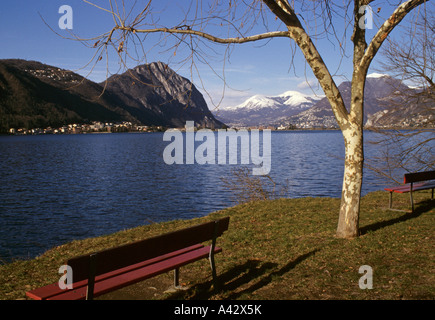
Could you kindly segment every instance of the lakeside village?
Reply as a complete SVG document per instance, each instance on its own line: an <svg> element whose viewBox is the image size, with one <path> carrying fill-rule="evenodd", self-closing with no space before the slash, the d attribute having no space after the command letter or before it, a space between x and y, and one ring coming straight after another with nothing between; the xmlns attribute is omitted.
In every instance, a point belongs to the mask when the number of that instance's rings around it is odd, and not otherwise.
<svg viewBox="0 0 435 320"><path fill-rule="evenodd" d="M28 128L10 128L7 132L11 135L28 135L51 134L75 134L98 133L144 132L163 132L171 128L163 126L152 126L140 125L125 121L119 123L115 123L98 121L94 121L86 124L77 124L77 123L65 125L57 128L51 127L26 129ZM328 118L328 121L323 123L310 119L304 122L294 124L290 123L273 125L246 126L234 124L230 126L223 125L223 129L248 130L256 129L261 130L281 131L294 130L339 130L338 125ZM414 121L407 121L398 126L375 126L368 120L364 128L368 130L372 129L391 130L391 129L400 130L426 129L430 130L434 129L435 123L431 119L423 118L420 114L418 120L412 119ZM178 130L182 131L186 128L182 127ZM215 128L209 128L213 130Z"/></svg>
<svg viewBox="0 0 435 320"><path fill-rule="evenodd" d="M9 128L9 134L16 135L26 135L49 134L72 134L95 133L129 132L156 132L163 131L165 127L159 126L146 126L136 125L130 122L124 121L120 123L112 123L106 122L94 121L89 124L72 124L64 125L60 127L56 128L51 127L43 128L34 128L30 129L22 128Z"/></svg>
<svg viewBox="0 0 435 320"><path fill-rule="evenodd" d="M98 133L109 133L132 132L163 132L169 128L161 126L151 126L137 125L130 122L124 121L121 123L113 123L94 121L89 124L70 124L62 126L58 128L49 127L45 128L35 128L31 129L21 128L9 128L9 134L14 135L28 135L51 134L75 134ZM286 127L282 125L277 127L271 126L247 127L233 128L236 129L257 129L264 130L262 129L279 130L288 130L295 129L292 127ZM184 130L184 128L180 128L180 130ZM225 129L229 127L224 127Z"/></svg>
<svg viewBox="0 0 435 320"><path fill-rule="evenodd" d="M70 124L55 128L52 127L27 129L25 128L10 128L8 132L11 135L29 135L52 134L76 134L99 133L145 132L163 132L171 128L162 126L149 126L133 124L132 122L124 121L120 123L113 123L97 121L94 121L89 124ZM261 130L281 131L294 130L339 130L338 126L331 124L325 127L320 124L316 125L310 124L312 125L291 124L287 123L286 125L272 126L252 126L248 127L235 125L231 127L224 125L223 129L248 130L256 129ZM434 128L434 124L428 125L427 124L423 125L415 123L411 124L407 123L403 123L403 126L386 126L378 127L376 128L385 130L396 129L404 130L408 129L412 130L417 128L430 130ZM369 130L374 128L367 124L364 128ZM182 131L186 129L183 127L178 129Z"/></svg>

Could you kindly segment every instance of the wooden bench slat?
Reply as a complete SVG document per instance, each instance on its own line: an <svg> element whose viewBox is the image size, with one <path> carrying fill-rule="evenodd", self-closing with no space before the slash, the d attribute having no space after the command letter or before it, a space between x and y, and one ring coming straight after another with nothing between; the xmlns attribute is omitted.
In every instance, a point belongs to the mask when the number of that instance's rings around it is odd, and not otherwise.
<svg viewBox="0 0 435 320"><path fill-rule="evenodd" d="M423 181L434 180L435 178L435 170L433 171L420 172L410 173L404 174L404 183L410 183Z"/></svg>
<svg viewBox="0 0 435 320"><path fill-rule="evenodd" d="M60 289L58 283L54 283L54 284L47 285L30 291L26 292L26 296L33 299L38 300L43 300L57 293Z"/></svg>
<svg viewBox="0 0 435 320"><path fill-rule="evenodd" d="M215 221L205 223L142 240L117 247L104 250L96 253L98 256L96 270L96 275L102 274L137 263L142 261L147 260L200 243L211 240L215 226ZM90 259L89 255L82 256L73 258L67 261L67 265L71 266L74 270L78 270L74 274L74 278L78 281L87 279ZM229 217L218 220L219 226L216 237L219 237L222 233L228 229Z"/></svg>
<svg viewBox="0 0 435 320"><path fill-rule="evenodd" d="M206 246L192 251L187 252L165 260L152 264L112 277L101 280L95 283L94 292L94 297L96 297L104 294L144 280L166 272L201 259L208 257L210 250L210 246ZM78 300L86 298L86 286L75 289L69 290L61 294L48 298L48 300ZM214 252L218 253L223 250L220 248L216 247Z"/></svg>
<svg viewBox="0 0 435 320"><path fill-rule="evenodd" d="M384 189L384 190L392 192L401 193L405 193L410 192L411 185L402 185L401 186L393 187L389 187ZM413 184L413 191L425 190L428 189L435 188L435 182L428 182L426 183L422 182L424 183Z"/></svg>
<svg viewBox="0 0 435 320"><path fill-rule="evenodd" d="M97 276L95 280L97 282L113 276L139 268L143 267L147 265L161 261L194 250L204 247L202 244L198 244L190 247L186 248L155 258L151 259L129 266L104 274ZM27 292L26 293L27 296L33 299L40 300L45 300L51 297L65 292L65 289L60 289L57 283L38 288ZM88 282L87 280L81 280L73 283L73 290L81 287L86 287ZM74 269L73 271L73 281L74 279Z"/></svg>

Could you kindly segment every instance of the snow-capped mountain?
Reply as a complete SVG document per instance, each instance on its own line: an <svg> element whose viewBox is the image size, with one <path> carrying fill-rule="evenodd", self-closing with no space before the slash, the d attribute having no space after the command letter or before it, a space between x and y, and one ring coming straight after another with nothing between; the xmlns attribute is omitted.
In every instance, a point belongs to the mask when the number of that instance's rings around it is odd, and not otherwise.
<svg viewBox="0 0 435 320"><path fill-rule="evenodd" d="M227 107L225 110L228 111L244 110L245 109L254 110L258 110L266 108L276 108L277 106L277 101L269 97L262 95L254 95L245 101L241 104L234 106Z"/></svg>
<svg viewBox="0 0 435 320"><path fill-rule="evenodd" d="M215 111L214 116L230 126L265 126L307 128L337 128L338 126L329 103L326 97L305 94L295 91L288 91L280 95L274 96L254 95L241 104L228 108ZM400 80L385 74L372 73L367 76L365 90L364 113L364 124L368 127L406 127L433 126L435 116L433 101L417 96L420 89L407 86ZM351 94L351 82L345 81L338 86L347 108L350 104Z"/></svg>
<svg viewBox="0 0 435 320"><path fill-rule="evenodd" d="M368 127L413 127L426 126L433 124L434 114L434 109L431 101L421 97L417 99L419 90L414 89L406 85L400 80L384 74L372 73L367 76L365 89L364 106L364 124ZM332 111L329 101L324 97L312 107L286 119L278 119L277 123L282 124L287 126L291 125L300 128L337 128L338 126ZM351 82L345 81L338 86L344 100L346 107L349 108L351 97Z"/></svg>
<svg viewBox="0 0 435 320"><path fill-rule="evenodd" d="M386 74L376 73L370 73L372 74L368 74L366 78L389 78L390 76Z"/></svg>
<svg viewBox="0 0 435 320"><path fill-rule="evenodd" d="M274 123L278 119L292 116L310 108L323 97L321 96L309 95L296 91L288 91L276 96L255 95L238 105L215 111L215 116L228 125L247 126L269 125L270 123Z"/></svg>

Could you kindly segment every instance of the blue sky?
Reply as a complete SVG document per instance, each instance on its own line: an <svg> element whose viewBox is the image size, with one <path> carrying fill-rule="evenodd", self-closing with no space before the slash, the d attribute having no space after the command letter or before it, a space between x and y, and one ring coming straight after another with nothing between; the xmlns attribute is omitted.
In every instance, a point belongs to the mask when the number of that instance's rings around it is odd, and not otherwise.
<svg viewBox="0 0 435 320"><path fill-rule="evenodd" d="M73 10L73 33L85 38L95 36L110 30L113 25L112 16L80 0L44 0L34 1L17 0L13 1L2 1L0 5L0 37L2 41L0 52L0 59L15 58L34 60L74 71L98 82L104 81L106 74L106 64L101 62L89 75L89 68L83 68L93 56L94 50L85 46L80 42L62 38L61 35L71 37L68 32L59 28L58 22L62 15L58 12L61 5L69 5ZM281 38L266 42L246 44L234 46L229 60L225 65L225 80L232 89L226 88L221 107L238 104L254 94L275 95L291 90L313 93L307 84L307 80L315 85L315 81L301 53L297 49L293 65L289 62L292 55L291 42L287 39ZM323 40L316 43L331 72L335 74L338 84L344 79L351 79L352 50L347 51L348 56L343 58L336 42ZM199 87L204 87L216 103L220 101L222 95L223 83L205 64L198 63L197 66L201 79L194 73L192 80ZM159 47L147 52L153 45L152 38L142 43L148 55L143 62L182 60L184 52L178 52L175 59L173 55L174 50L165 50ZM156 5L163 5L160 23L176 21L183 16L180 6L188 1L167 1L159 0ZM226 46L216 46L217 55L213 57L207 57L207 61L218 71L223 70L220 54L225 53ZM190 64L170 64L179 74L191 79ZM119 62L118 57L111 55L109 63L111 72L116 72ZM375 20L375 25L382 23L388 13L385 8ZM95 0L94 3L108 8L107 1ZM350 40L351 30L347 30L347 48L351 44ZM369 72L374 72L377 66L376 61ZM138 1L137 10L143 2L144 5L147 1ZM310 19L308 12L303 18ZM340 33L342 28L342 24L337 29ZM209 103L209 108L214 109L213 105ZM400 33L400 29L392 35ZM52 30L45 24L42 17ZM386 1L379 1L382 5ZM167 3L180 5L168 5ZM134 66L133 62L128 66Z"/></svg>

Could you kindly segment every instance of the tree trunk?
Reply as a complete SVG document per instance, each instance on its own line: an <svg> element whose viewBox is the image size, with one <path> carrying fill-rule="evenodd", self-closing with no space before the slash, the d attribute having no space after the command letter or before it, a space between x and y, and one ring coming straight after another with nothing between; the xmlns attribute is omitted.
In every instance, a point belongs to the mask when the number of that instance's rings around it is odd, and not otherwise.
<svg viewBox="0 0 435 320"><path fill-rule="evenodd" d="M343 134L345 145L345 161L343 183L341 202L337 232L337 237L342 238L351 238L358 237L359 233L359 220L360 202L363 173L364 154L363 151L363 133L362 126L357 124L350 124L348 129L344 130Z"/></svg>

